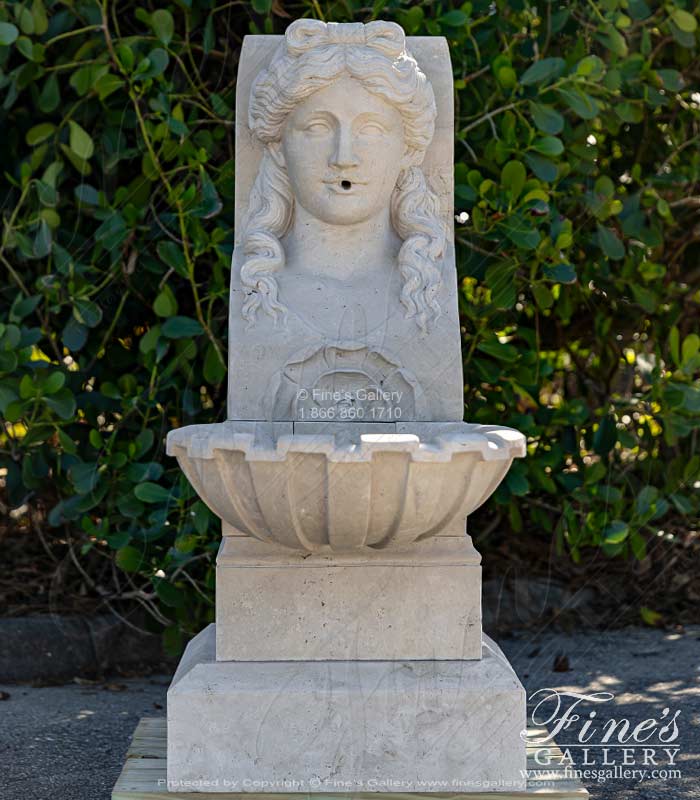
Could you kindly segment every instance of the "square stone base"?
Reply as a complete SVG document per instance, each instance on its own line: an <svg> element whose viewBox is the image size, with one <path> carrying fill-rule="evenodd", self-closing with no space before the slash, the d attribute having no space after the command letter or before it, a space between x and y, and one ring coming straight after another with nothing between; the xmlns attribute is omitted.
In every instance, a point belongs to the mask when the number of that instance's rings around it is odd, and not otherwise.
<svg viewBox="0 0 700 800"><path fill-rule="evenodd" d="M481 559L465 533L460 536L434 538L419 545L382 552L369 548L348 554L305 553L283 550L247 537L224 535L218 556L216 604L217 633L216 658L221 661L408 660L419 659L442 660L480 659L481 655Z"/></svg>
<svg viewBox="0 0 700 800"><path fill-rule="evenodd" d="M112 791L111 800L164 800L169 797L184 800L241 800L240 791L211 792L210 787L198 787L198 791L172 792L168 789L166 766L167 760L167 735L166 720L162 717L143 717L137 725L120 775ZM528 764L531 771L525 793L518 790L498 790L486 793L481 791L468 793L469 800L562 800L589 800L589 794L577 778L566 771L562 752L553 740L544 745L534 743L547 733L543 728L530 728L528 732ZM428 800L436 794L424 792L407 795L399 793L382 795L384 800ZM300 800L299 793L276 794L278 800ZM345 800L347 794L323 793L324 800ZM360 792L353 794L354 800L369 800L374 794ZM250 800L269 800L269 795L261 793L249 793ZM438 797L457 800L463 795L456 793L442 793ZM543 763L550 765L547 769L540 768Z"/></svg>
<svg viewBox="0 0 700 800"><path fill-rule="evenodd" d="M397 661L225 662L215 660L215 625L211 625L189 644L168 693L168 789L172 791L245 792L283 793L434 792L471 792L521 790L526 786L526 744L521 734L526 729L526 700L523 688L502 652L485 636L481 661Z"/></svg>

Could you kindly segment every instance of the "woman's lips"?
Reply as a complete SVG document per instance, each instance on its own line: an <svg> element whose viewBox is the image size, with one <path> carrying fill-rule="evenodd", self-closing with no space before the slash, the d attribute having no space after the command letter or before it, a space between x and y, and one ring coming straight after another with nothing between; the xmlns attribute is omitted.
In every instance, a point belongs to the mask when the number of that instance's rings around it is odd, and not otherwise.
<svg viewBox="0 0 700 800"><path fill-rule="evenodd" d="M333 179L324 181L324 184L328 186L331 191L338 194L352 194L356 188L366 185L366 181L353 180L344 178L345 179Z"/></svg>

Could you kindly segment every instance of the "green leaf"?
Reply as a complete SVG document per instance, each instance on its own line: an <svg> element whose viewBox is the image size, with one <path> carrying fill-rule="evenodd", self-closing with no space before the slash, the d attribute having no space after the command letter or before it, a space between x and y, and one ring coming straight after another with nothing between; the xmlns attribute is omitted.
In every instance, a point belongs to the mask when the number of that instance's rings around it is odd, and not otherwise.
<svg viewBox="0 0 700 800"><path fill-rule="evenodd" d="M168 120L168 125L171 131L178 137L183 137L189 135L189 128L185 124L185 123L171 116ZM157 170L155 170L156 176L157 178Z"/></svg>
<svg viewBox="0 0 700 800"><path fill-rule="evenodd" d="M659 69L655 71L663 84L664 88L674 92L678 92L682 90L684 86L684 80L682 75L678 70L672 69Z"/></svg>
<svg viewBox="0 0 700 800"><path fill-rule="evenodd" d="M206 381L213 385L218 385L223 382L226 375L226 368L213 345L210 343L206 352L203 368L203 374Z"/></svg>
<svg viewBox="0 0 700 800"><path fill-rule="evenodd" d="M50 137L56 129L55 125L51 123L40 123L30 129L27 133L25 138L28 145L30 146L34 146L44 141Z"/></svg>
<svg viewBox="0 0 700 800"><path fill-rule="evenodd" d="M95 87L97 80L107 72L109 68L108 65L101 65L89 64L75 71L71 77L69 82L79 96L84 96Z"/></svg>
<svg viewBox="0 0 700 800"><path fill-rule="evenodd" d="M625 249L624 245L615 232L611 229L598 223L597 226L597 234L598 244L606 256L612 260L622 260L625 256Z"/></svg>
<svg viewBox="0 0 700 800"><path fill-rule="evenodd" d="M577 279L577 274L574 266L563 262L553 266L545 266L543 271L544 275L547 279L557 283L565 283L563 284L574 283Z"/></svg>
<svg viewBox="0 0 700 800"><path fill-rule="evenodd" d="M19 30L14 24L5 22L0 22L0 45L4 46L8 46L14 43L17 39L19 35Z"/></svg>
<svg viewBox="0 0 700 800"><path fill-rule="evenodd" d="M147 58L142 59L134 73L134 79L142 81L148 80L157 77L163 73L167 67L169 62L169 57L167 52L161 48L155 48L149 52Z"/></svg>
<svg viewBox="0 0 700 800"><path fill-rule="evenodd" d="M512 495L519 496L524 496L529 492L530 488L528 480L523 473L512 468L507 474L505 482Z"/></svg>
<svg viewBox="0 0 700 800"><path fill-rule="evenodd" d="M114 251L123 243L126 238L128 233L125 220L119 213L111 213L93 234L96 241L100 242L107 251Z"/></svg>
<svg viewBox="0 0 700 800"><path fill-rule="evenodd" d="M477 196L475 190L470 186L463 184L457 184L455 187L455 193L458 198L471 206L476 200Z"/></svg>
<svg viewBox="0 0 700 800"><path fill-rule="evenodd" d="M504 89L513 89L517 84L517 72L510 66L502 66L497 71L496 76L499 83Z"/></svg>
<svg viewBox="0 0 700 800"><path fill-rule="evenodd" d="M43 298L42 295L35 295L27 297L18 294L10 309L10 318L14 321L18 321L23 319L35 310Z"/></svg>
<svg viewBox="0 0 700 800"><path fill-rule="evenodd" d="M644 623L649 626L654 627L659 626L663 621L663 615L660 613L645 606L640 607L640 615Z"/></svg>
<svg viewBox="0 0 700 800"><path fill-rule="evenodd" d="M81 494L86 494L92 491L96 488L99 478L98 468L99 464L96 462L74 464L69 471L70 478L77 492Z"/></svg>
<svg viewBox="0 0 700 800"><path fill-rule="evenodd" d="M46 80L44 84L38 100L38 106L41 111L45 113L51 113L57 108L60 102L60 92L58 80L56 73L52 73Z"/></svg>
<svg viewBox="0 0 700 800"><path fill-rule="evenodd" d="M40 36L44 34L48 29L48 20L45 8L42 0L33 0L31 7L31 11L34 24L34 33Z"/></svg>
<svg viewBox="0 0 700 800"><path fill-rule="evenodd" d="M102 310L97 304L85 298L79 298L74 301L73 314L76 320L90 328L96 327L102 321Z"/></svg>
<svg viewBox="0 0 700 800"><path fill-rule="evenodd" d="M600 110L597 101L592 97L578 88L570 89L557 88L555 91L559 94L566 104L580 117L585 120L589 120L594 118L598 115Z"/></svg>
<svg viewBox="0 0 700 800"><path fill-rule="evenodd" d="M487 269L485 275L485 282L491 291L491 300L495 307L502 308L510 308L515 304L517 297L514 283L516 272L516 266L511 262L501 262L492 263Z"/></svg>
<svg viewBox="0 0 700 800"><path fill-rule="evenodd" d="M530 225L526 224L522 218L517 216L512 216L503 222L500 226L510 240L516 245L522 249L527 250L532 250L536 248L541 241L541 237L539 231Z"/></svg>
<svg viewBox="0 0 700 800"><path fill-rule="evenodd" d="M203 328L197 320L188 317L180 316L173 316L166 320L161 329L163 335L169 338L192 338L201 335Z"/></svg>
<svg viewBox="0 0 700 800"><path fill-rule="evenodd" d="M90 159L94 152L94 144L92 139L86 131L82 127L72 120L69 123L70 130L69 141L70 150L79 158L86 161Z"/></svg>
<svg viewBox="0 0 700 800"><path fill-rule="evenodd" d="M654 313L657 307L658 303L655 293L646 288L633 283L631 286L632 293L636 302L646 311L651 314Z"/></svg>
<svg viewBox="0 0 700 800"><path fill-rule="evenodd" d="M81 205L98 206L100 202L97 190L89 184L82 183L75 187L74 192L76 198Z"/></svg>
<svg viewBox="0 0 700 800"><path fill-rule="evenodd" d="M134 53L130 46L126 44L121 44L116 47L117 58L120 64L126 72L132 72L135 62Z"/></svg>
<svg viewBox="0 0 700 800"><path fill-rule="evenodd" d="M115 556L115 563L125 572L137 572L144 564L144 557L142 551L130 545L118 549Z"/></svg>
<svg viewBox="0 0 700 800"><path fill-rule="evenodd" d="M564 59L559 57L543 58L531 65L520 78L520 83L527 86L534 84L545 84L562 75L566 65Z"/></svg>
<svg viewBox="0 0 700 800"><path fill-rule="evenodd" d="M452 27L461 27L467 24L469 17L462 11L458 9L454 9L442 15L439 19L442 24Z"/></svg>
<svg viewBox="0 0 700 800"><path fill-rule="evenodd" d="M30 375L25 374L20 381L19 391L21 399L28 399L34 397L36 393L36 389L33 381Z"/></svg>
<svg viewBox="0 0 700 800"><path fill-rule="evenodd" d="M526 180L526 170L521 161L513 160L506 163L501 171L501 185L510 192L511 200L514 204L520 195Z"/></svg>
<svg viewBox="0 0 700 800"><path fill-rule="evenodd" d="M603 457L607 456L616 444L617 440L617 432L615 420L613 416L609 415L602 418L593 436L593 448L595 453Z"/></svg>
<svg viewBox="0 0 700 800"><path fill-rule="evenodd" d="M89 161L83 159L76 155L69 147L62 143L60 145L63 152L76 170L82 175L89 175L92 171Z"/></svg>
<svg viewBox="0 0 700 800"><path fill-rule="evenodd" d="M624 122L635 124L641 122L644 117L644 110L641 103L636 105L631 102L623 102L614 105L614 110L618 117Z"/></svg>
<svg viewBox="0 0 700 800"><path fill-rule="evenodd" d="M65 326L62 333L62 341L65 347L70 351L75 352L81 350L87 340L88 328L84 325L77 321L74 315L68 321Z"/></svg>
<svg viewBox="0 0 700 800"><path fill-rule="evenodd" d="M34 46L30 38L24 36L20 36L16 43L17 48L27 60L34 61L40 61L40 58L34 58Z"/></svg>
<svg viewBox="0 0 700 800"><path fill-rule="evenodd" d="M659 494L658 490L652 486L644 486L636 497L634 505L636 514L644 516L653 511L653 508L658 498Z"/></svg>
<svg viewBox="0 0 700 800"><path fill-rule="evenodd" d="M182 277L188 278L188 270L184 255L181 247L174 242L169 240L158 242L157 249L158 255L163 262L174 270Z"/></svg>
<svg viewBox="0 0 700 800"><path fill-rule="evenodd" d="M228 105L221 95L215 92L212 92L209 97L212 108L216 114L224 119L231 119L233 114L232 108Z"/></svg>
<svg viewBox="0 0 700 800"><path fill-rule="evenodd" d="M210 13L207 18L204 28L203 39L203 47L205 54L211 53L215 45L214 18L214 14Z"/></svg>
<svg viewBox="0 0 700 800"><path fill-rule="evenodd" d="M675 8L670 17L680 30L686 33L694 33L697 27L697 19L689 12L680 8Z"/></svg>
<svg viewBox="0 0 700 800"><path fill-rule="evenodd" d="M151 16L151 26L156 36L166 47L172 39L174 32L174 21L170 12L165 9L157 9Z"/></svg>
<svg viewBox="0 0 700 800"><path fill-rule="evenodd" d="M59 371L55 371L41 383L41 391L45 394L49 395L54 394L60 390L65 385L65 374Z"/></svg>
<svg viewBox="0 0 700 800"><path fill-rule="evenodd" d="M252 4L253 10L257 13L262 15L266 15L270 13L272 6L272 0L252 0Z"/></svg>
<svg viewBox="0 0 700 800"><path fill-rule="evenodd" d="M145 355L154 350L158 342L160 334L160 325L155 325L148 329L141 338L139 344L139 351Z"/></svg>
<svg viewBox="0 0 700 800"><path fill-rule="evenodd" d="M645 0L629 0L628 7L629 12L632 18L638 21L646 19L650 16L651 10Z"/></svg>
<svg viewBox="0 0 700 800"><path fill-rule="evenodd" d="M542 284L533 284L532 289L533 295L537 304L540 309L545 310L551 308L554 303L554 299L552 293L549 288Z"/></svg>
<svg viewBox="0 0 700 800"><path fill-rule="evenodd" d="M424 23L425 14L423 10L420 6L413 6L404 11L399 12L400 23L408 35L414 35L420 30Z"/></svg>
<svg viewBox="0 0 700 800"><path fill-rule="evenodd" d="M157 481L162 475L164 470L162 465L156 462L133 462L127 467L125 473L128 479L135 483L141 483L145 481Z"/></svg>
<svg viewBox="0 0 700 800"><path fill-rule="evenodd" d="M588 78L589 80L596 81L600 80L604 77L606 68L604 62L598 56L590 55L581 59L576 68L576 74L580 76Z"/></svg>
<svg viewBox="0 0 700 800"><path fill-rule="evenodd" d="M34 19L29 8L23 5L15 5L15 17L18 22L21 31L27 35L31 35L35 33L34 23Z"/></svg>
<svg viewBox="0 0 700 800"><path fill-rule="evenodd" d="M685 365L690 363L700 351L700 336L694 333L690 333L684 338L681 347L681 364Z"/></svg>
<svg viewBox="0 0 700 800"><path fill-rule="evenodd" d="M197 532L201 535L207 534L212 518L212 514L206 505L202 501L198 501L192 506L194 526Z"/></svg>
<svg viewBox="0 0 700 800"><path fill-rule="evenodd" d="M534 122L538 129L545 133L555 135L561 133L564 127L564 117L551 106L530 102L529 105L531 114Z"/></svg>
<svg viewBox="0 0 700 800"><path fill-rule="evenodd" d="M136 486L134 490L135 496L140 500L147 503L166 503L170 498L171 494L169 490L155 483L147 481Z"/></svg>
<svg viewBox="0 0 700 800"><path fill-rule="evenodd" d="M159 598L165 605L176 608L180 608L184 607L186 600L186 594L184 590L180 589L165 579L159 578L154 578L152 582L156 592Z"/></svg>
<svg viewBox="0 0 700 800"><path fill-rule="evenodd" d="M125 517L130 518L138 518L145 512L145 505L135 497L132 492L130 492L117 498L116 507L119 513Z"/></svg>
<svg viewBox="0 0 700 800"><path fill-rule="evenodd" d="M56 207L58 200L58 195L54 187L45 183L42 181L37 181L36 186L37 194L42 205L52 208Z"/></svg>
<svg viewBox="0 0 700 800"><path fill-rule="evenodd" d="M98 98L102 101L126 84L118 76L108 73L101 76L95 83L94 87L98 94Z"/></svg>
<svg viewBox="0 0 700 800"><path fill-rule="evenodd" d="M558 171L557 164L546 157L533 153L525 153L524 158L526 162L532 171L539 179L548 183L554 182L558 175Z"/></svg>
<svg viewBox="0 0 700 800"><path fill-rule="evenodd" d="M76 409L76 404L75 399L71 391L67 388L62 388L53 395L44 398L44 402L62 419L70 419L74 416Z"/></svg>
<svg viewBox="0 0 700 800"><path fill-rule="evenodd" d="M495 339L482 341L477 347L478 350L501 361L512 363L518 359L519 355L517 348L509 344L504 344Z"/></svg>
<svg viewBox="0 0 700 800"><path fill-rule="evenodd" d="M666 268L664 265L645 260L640 263L638 269L640 274L645 282L650 282L662 278L666 273Z"/></svg>
<svg viewBox="0 0 700 800"><path fill-rule="evenodd" d="M207 219L211 218L217 215L223 207L222 202L217 192L214 184L208 176L205 170L201 167L200 171L201 193L201 202L193 211L196 216Z"/></svg>
<svg viewBox="0 0 700 800"><path fill-rule="evenodd" d="M134 459L139 459L152 448L155 438L153 431L149 428L146 428L137 436L134 442L135 449L129 453L130 457Z"/></svg>
<svg viewBox="0 0 700 800"><path fill-rule="evenodd" d="M154 301L153 309L158 316L167 318L173 316L177 313L178 307L177 302L173 293L169 286L165 285Z"/></svg>
<svg viewBox="0 0 700 800"><path fill-rule="evenodd" d="M77 454L77 448L74 441L66 432L59 428L56 431L62 450L66 453L73 454L73 455Z"/></svg>
<svg viewBox="0 0 700 800"><path fill-rule="evenodd" d="M34 34L41 36L48 30L48 19L44 5L42 0L33 0L31 7L31 13L33 18L34 28Z"/></svg>
<svg viewBox="0 0 700 800"><path fill-rule="evenodd" d="M585 480L584 481L586 485L592 485L602 480L608 474L608 470L603 462L596 462L585 469Z"/></svg>
<svg viewBox="0 0 700 800"><path fill-rule="evenodd" d="M622 544L629 535L629 526L624 521L618 520L613 520L603 531L603 539L606 544Z"/></svg>
<svg viewBox="0 0 700 800"><path fill-rule="evenodd" d="M633 554L637 560L641 561L646 557L647 553L646 539L637 532L632 532L629 541Z"/></svg>
<svg viewBox="0 0 700 800"><path fill-rule="evenodd" d="M33 244L33 254L35 258L45 258L51 252L52 238L51 231L46 221L42 219L39 225Z"/></svg>
<svg viewBox="0 0 700 800"><path fill-rule="evenodd" d="M546 136L536 140L532 146L538 153L550 157L555 157L562 154L564 150L564 146L560 139L553 136Z"/></svg>
<svg viewBox="0 0 700 800"><path fill-rule="evenodd" d="M627 57L628 53L628 46L624 37L615 26L611 24L603 25L602 30L597 34L595 38L614 54L621 58Z"/></svg>

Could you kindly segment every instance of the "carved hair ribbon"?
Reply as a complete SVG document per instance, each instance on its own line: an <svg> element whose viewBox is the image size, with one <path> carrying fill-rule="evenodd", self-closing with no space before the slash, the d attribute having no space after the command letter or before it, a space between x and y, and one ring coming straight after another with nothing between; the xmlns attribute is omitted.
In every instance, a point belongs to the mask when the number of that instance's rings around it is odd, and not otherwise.
<svg viewBox="0 0 700 800"><path fill-rule="evenodd" d="M296 21L289 26L285 35L288 52L296 57L311 49L328 45L358 45L374 48L388 56L396 58L405 53L405 34L399 25L389 22L377 21L366 24L358 23L325 23L318 20L301 19Z"/></svg>

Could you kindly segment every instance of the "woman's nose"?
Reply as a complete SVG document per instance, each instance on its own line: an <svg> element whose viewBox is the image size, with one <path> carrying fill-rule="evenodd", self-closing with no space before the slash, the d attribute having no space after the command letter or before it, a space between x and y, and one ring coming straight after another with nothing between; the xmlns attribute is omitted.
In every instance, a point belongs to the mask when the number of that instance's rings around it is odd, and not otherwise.
<svg viewBox="0 0 700 800"><path fill-rule="evenodd" d="M338 168L346 168L356 166L359 162L354 152L353 143L352 131L350 126L341 125L337 128L335 147L331 157L331 166Z"/></svg>

